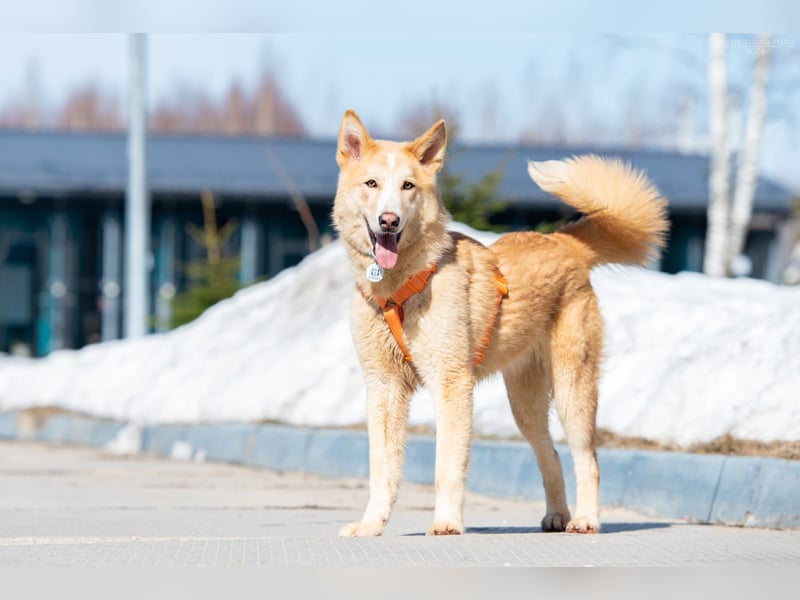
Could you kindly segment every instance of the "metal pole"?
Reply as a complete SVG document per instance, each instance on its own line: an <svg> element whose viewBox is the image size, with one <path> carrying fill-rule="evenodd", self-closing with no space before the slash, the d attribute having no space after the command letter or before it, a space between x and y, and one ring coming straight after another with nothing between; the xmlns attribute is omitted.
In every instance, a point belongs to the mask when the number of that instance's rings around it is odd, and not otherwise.
<svg viewBox="0 0 800 600"><path fill-rule="evenodd" d="M101 316L101 341L109 341L120 337L119 332L121 265L121 218L114 209L108 209L103 216L102 225L102 267L101 292L102 301Z"/></svg>
<svg viewBox="0 0 800 600"><path fill-rule="evenodd" d="M146 123L145 90L146 71L144 34L131 34L129 44L129 99L128 122L128 179L125 215L125 275L124 298L124 330L126 338L146 335L149 291L148 287L150 220L146 176Z"/></svg>

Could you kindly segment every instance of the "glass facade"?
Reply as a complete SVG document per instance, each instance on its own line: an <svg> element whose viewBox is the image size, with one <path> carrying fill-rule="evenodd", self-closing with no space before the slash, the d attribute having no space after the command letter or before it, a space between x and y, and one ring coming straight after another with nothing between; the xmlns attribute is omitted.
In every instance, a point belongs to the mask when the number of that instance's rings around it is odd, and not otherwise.
<svg viewBox="0 0 800 600"><path fill-rule="evenodd" d="M0 198L0 352L42 357L61 348L79 348L88 344L120 338L122 333L124 228L123 197L110 196L76 197ZM223 251L228 255L240 257L239 283L243 285L265 279L298 262L307 254L308 242L302 222L287 200L271 202L256 197L248 199L217 199L216 219L219 225L230 222L232 231ZM150 286L149 331L164 331L169 328L171 299L187 286L186 264L205 257L205 250L188 231L192 227L203 229L203 213L199 195L176 197L153 197L149 268ZM312 212L321 232L330 234L330 198L312 204Z"/></svg>

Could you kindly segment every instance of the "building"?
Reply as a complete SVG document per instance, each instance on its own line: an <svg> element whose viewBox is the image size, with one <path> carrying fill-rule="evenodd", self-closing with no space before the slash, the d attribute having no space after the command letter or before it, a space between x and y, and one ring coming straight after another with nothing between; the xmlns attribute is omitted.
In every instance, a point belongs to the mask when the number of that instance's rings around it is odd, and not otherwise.
<svg viewBox="0 0 800 600"><path fill-rule="evenodd" d="M127 168L125 135L3 131L0 135L0 351L44 355L61 348L71 348L120 337L122 307L122 237ZM189 222L202 227L201 193L213 193L218 221L237 220L237 229L229 241L230 251L241 256L240 281L245 284L269 276L299 261L309 250L307 228L296 207L298 197L307 205L311 219L323 237L333 235L329 215L336 185L335 140L176 136L150 136L147 152L148 180L151 202L151 313L155 330L162 330L168 321L170 296L186 285L182 265L201 257L204 251L186 232ZM451 170L473 181L499 166L504 170L500 192L508 207L495 221L516 230L569 216L563 204L540 190L527 176L526 161L551 159L589 151L619 156L647 172L670 202L671 238L659 268L670 273L701 268L706 221L708 160L704 157L664 152L591 148L548 148L494 145L455 148L450 152ZM786 190L762 178L757 186L753 223L747 247L756 277L777 281L782 264L781 235L790 213L790 196Z"/></svg>

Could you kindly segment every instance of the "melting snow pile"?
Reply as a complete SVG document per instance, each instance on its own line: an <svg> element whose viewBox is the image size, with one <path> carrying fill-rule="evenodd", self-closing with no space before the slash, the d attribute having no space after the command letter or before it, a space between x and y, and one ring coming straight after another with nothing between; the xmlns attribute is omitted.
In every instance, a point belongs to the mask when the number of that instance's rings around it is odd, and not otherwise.
<svg viewBox="0 0 800 600"><path fill-rule="evenodd" d="M348 307L353 284L341 245L334 243L268 282L248 288L212 308L196 321L170 333L90 346L78 351L60 351L44 359L0 358L0 411L50 405L103 417L140 423L194 423L270 420L309 426L357 424L365 421L364 394L360 371L349 332ZM800 289L780 287L754 280L718 280L695 274L668 275L633 269L598 270L592 276L606 323L606 356L600 392L599 426L620 434L683 444L707 441L724 434L763 441L800 439ZM486 434L513 435L516 431L500 377L479 385L475 401L475 430ZM423 390L413 400L411 420L417 424L433 424L434 410L432 398Z"/></svg>

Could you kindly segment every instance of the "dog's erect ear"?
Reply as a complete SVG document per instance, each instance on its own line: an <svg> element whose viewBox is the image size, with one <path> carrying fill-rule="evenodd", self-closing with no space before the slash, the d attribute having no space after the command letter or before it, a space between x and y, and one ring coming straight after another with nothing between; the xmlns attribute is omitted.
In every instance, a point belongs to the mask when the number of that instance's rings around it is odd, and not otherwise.
<svg viewBox="0 0 800 600"><path fill-rule="evenodd" d="M427 132L415 140L410 145L410 149L422 164L433 169L435 173L441 169L445 153L446 143L446 131L444 119L440 119L437 123L430 128Z"/></svg>
<svg viewBox="0 0 800 600"><path fill-rule="evenodd" d="M351 160L360 160L366 148L372 143L372 139L355 112L351 110L347 110L343 118L340 127L338 140L337 159L337 163L341 166Z"/></svg>

